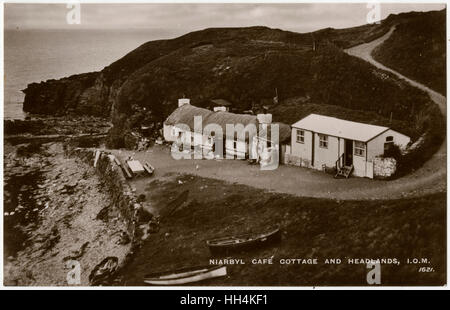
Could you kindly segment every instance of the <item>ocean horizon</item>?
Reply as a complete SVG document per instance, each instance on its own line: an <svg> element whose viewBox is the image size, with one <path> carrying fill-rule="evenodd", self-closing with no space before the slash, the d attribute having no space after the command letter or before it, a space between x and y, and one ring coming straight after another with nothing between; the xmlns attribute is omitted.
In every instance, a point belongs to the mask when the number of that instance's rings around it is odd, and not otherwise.
<svg viewBox="0 0 450 310"><path fill-rule="evenodd" d="M27 116L22 109L24 97L23 90L31 83L37 83L51 79L56 79L87 72L99 71L146 42L161 39L169 39L177 35L176 31L149 29L112 30L4 30L4 119L23 119Z"/></svg>

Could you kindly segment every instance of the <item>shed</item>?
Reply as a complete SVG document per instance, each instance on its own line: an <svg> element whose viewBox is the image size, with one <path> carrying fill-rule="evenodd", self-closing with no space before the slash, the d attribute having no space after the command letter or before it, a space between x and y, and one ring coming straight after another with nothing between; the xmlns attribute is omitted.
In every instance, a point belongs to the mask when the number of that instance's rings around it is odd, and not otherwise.
<svg viewBox="0 0 450 310"><path fill-rule="evenodd" d="M395 144L403 149L410 143L410 138L407 136L387 127L355 122L327 116L315 114L311 114L292 125L291 146L291 155L297 156L311 167L317 169L322 169L325 167L336 167L338 170L346 168L356 176L369 177L373 177L373 167L372 163L374 158L383 154L391 147Z"/></svg>

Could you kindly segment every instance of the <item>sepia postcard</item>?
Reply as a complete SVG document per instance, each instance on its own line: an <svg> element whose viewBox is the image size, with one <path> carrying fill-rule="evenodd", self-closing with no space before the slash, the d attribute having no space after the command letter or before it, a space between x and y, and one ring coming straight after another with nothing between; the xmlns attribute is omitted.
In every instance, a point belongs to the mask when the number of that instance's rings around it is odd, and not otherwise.
<svg viewBox="0 0 450 310"><path fill-rule="evenodd" d="M446 3L328 2L259 3L255 2L150 3L69 2L65 3L3 2L3 120L2 279L4 288L31 287L226 287L431 287L441 288L447 286L447 154L446 135L447 47L448 43ZM250 304L267 304L266 295L245 296ZM180 299L180 304L198 304L201 300L189 295ZM232 297L214 302L237 301Z"/></svg>

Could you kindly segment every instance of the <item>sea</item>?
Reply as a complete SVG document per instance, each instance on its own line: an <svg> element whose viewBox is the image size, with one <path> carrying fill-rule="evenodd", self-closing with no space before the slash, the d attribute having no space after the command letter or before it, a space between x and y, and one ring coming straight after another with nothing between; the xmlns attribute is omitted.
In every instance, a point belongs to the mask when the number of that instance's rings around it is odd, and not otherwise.
<svg viewBox="0 0 450 310"><path fill-rule="evenodd" d="M50 79L56 79L76 74L101 70L106 66L117 60L147 41L172 38L178 35L175 30L171 31L151 29L139 30L5 30L4 35L4 119L24 119L26 115L21 108L24 98L22 90L26 88L29 83L44 81Z"/></svg>

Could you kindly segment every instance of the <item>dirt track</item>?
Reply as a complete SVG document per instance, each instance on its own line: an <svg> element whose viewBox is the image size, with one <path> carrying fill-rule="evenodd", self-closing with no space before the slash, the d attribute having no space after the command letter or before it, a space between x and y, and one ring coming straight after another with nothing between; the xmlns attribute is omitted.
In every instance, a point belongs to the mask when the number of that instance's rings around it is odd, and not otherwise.
<svg viewBox="0 0 450 310"><path fill-rule="evenodd" d="M364 60L381 69L392 73L411 84L411 85L420 89L428 93L430 97L439 107L443 115L446 116L446 97L440 94L426 86L406 77L403 75L385 66L378 62L373 58L371 54L374 49L388 39L394 31L396 27L392 27L388 33L381 37L371 42L359 45L346 50L345 51L350 55L358 57Z"/></svg>

